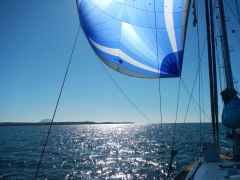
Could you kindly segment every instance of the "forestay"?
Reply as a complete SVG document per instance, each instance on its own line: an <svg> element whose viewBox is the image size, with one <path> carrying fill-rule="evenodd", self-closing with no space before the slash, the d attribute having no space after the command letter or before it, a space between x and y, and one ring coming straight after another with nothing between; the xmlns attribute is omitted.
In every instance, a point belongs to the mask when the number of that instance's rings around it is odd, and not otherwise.
<svg viewBox="0 0 240 180"><path fill-rule="evenodd" d="M177 77L181 75L182 62L188 11L189 5L189 0L77 0L80 22L86 36L95 52L101 59L105 63L112 68L122 73L133 76L149 78L166 77Z"/></svg>

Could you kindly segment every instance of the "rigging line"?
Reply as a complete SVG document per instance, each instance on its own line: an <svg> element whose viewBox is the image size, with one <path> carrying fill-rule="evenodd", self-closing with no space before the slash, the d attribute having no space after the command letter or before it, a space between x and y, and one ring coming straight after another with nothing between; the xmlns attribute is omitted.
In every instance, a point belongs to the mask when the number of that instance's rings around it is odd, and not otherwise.
<svg viewBox="0 0 240 180"><path fill-rule="evenodd" d="M196 113L200 112L197 110L197 106L199 108L200 105L198 104L196 99L195 99L193 95L192 98L191 103ZM188 88L187 87L186 83L182 80L182 82L187 93L188 93L189 99L191 96L191 94ZM201 112L204 114L204 118L205 116L209 119L210 121L210 119L209 115L205 112L204 108L201 108ZM202 94L205 94L203 92L203 88L202 90Z"/></svg>
<svg viewBox="0 0 240 180"><path fill-rule="evenodd" d="M180 88L181 82L183 82L181 76L179 80L178 92L177 107L176 111L176 115L174 129L173 141L172 143L174 147L176 132L176 126L178 111L179 98ZM199 43L199 33L197 37L198 37L198 59L200 59L199 56L199 46L200 48ZM193 8L197 8L195 7L194 6L196 6L195 2L195 0L193 3L193 7ZM195 15L197 16L198 15L197 12L197 10ZM199 61L198 63L198 71L199 69ZM201 56L202 58L203 50L202 52ZM204 42L204 46L205 48L205 44ZM198 25L197 26L198 28ZM204 48L203 49L204 51ZM197 77L197 74L196 75ZM184 122L185 124L185 121Z"/></svg>
<svg viewBox="0 0 240 180"><path fill-rule="evenodd" d="M232 27L229 23L227 27L229 31L230 30L233 34L235 34L236 37L239 42L240 42L240 38L237 34L238 31L239 33L239 30L236 30L233 28ZM220 25L220 22L219 23Z"/></svg>
<svg viewBox="0 0 240 180"><path fill-rule="evenodd" d="M197 23L197 42L198 56L199 72L199 90L198 88L199 94L199 119L200 119L199 126L200 130L199 134L200 142L200 148L202 145L202 120L201 105L201 86L202 72L201 68L200 55L200 48L199 33L199 27ZM196 2L197 9L196 7L196 12L197 20L199 15L198 12L198 0Z"/></svg>
<svg viewBox="0 0 240 180"><path fill-rule="evenodd" d="M238 83L239 83L237 78L233 76L233 79L235 87L237 91L238 92L239 92L238 87Z"/></svg>
<svg viewBox="0 0 240 180"><path fill-rule="evenodd" d="M202 98L202 110L201 110L203 113L203 120L204 124L206 121L206 117L207 117L205 113L205 105L204 96L204 92L203 88L204 90L203 83L203 78L201 78L201 84ZM203 135L207 132L204 133L203 131L202 136L202 143L204 139ZM201 73L202 75L202 70Z"/></svg>
<svg viewBox="0 0 240 180"><path fill-rule="evenodd" d="M217 48L217 53L216 51L217 57L218 71L220 83L221 93L223 89L222 82L222 75L220 65L220 61L218 47L217 41L215 38L215 45Z"/></svg>
<svg viewBox="0 0 240 180"><path fill-rule="evenodd" d="M222 29L219 27L221 27L221 23L219 19L220 18L217 18L216 18L218 23L216 23L216 28L217 26L216 31L218 28L219 33L218 31L219 36L219 40L217 40L221 42L219 43L222 43ZM223 84L224 83L224 86L226 86L226 79L225 81L223 80L223 83L220 83ZM220 16L219 11L216 12L217 16L218 17ZM225 71L223 71L224 76L223 74L223 79L225 79L226 75L225 77ZM217 54L219 57L219 53L218 55L219 51L219 48L217 48ZM218 2L217 0L215 6L219 7L218 6ZM220 63L219 62L219 66L220 68ZM222 51L222 55L223 57L223 53ZM223 65L224 64L221 65L222 67ZM222 79L221 80L222 82Z"/></svg>
<svg viewBox="0 0 240 180"><path fill-rule="evenodd" d="M231 30L234 34L236 38L238 41L239 42L240 42L240 38L236 32L235 32L234 28L232 28L229 26L226 27ZM226 3L224 3L228 5L227 7L229 7L230 11L232 11L232 9L230 9L230 6ZM237 5L238 14L238 18L239 16L239 10ZM237 85L238 84L234 83L234 86L237 87ZM237 4L237 1L235 1L236 3ZM240 18L239 21L240 23Z"/></svg>
<svg viewBox="0 0 240 180"><path fill-rule="evenodd" d="M198 95L199 107L198 105L199 111L199 120L200 120L199 125L200 131L199 130L199 135L200 147L201 145L202 129L202 122L201 105L201 77L202 79L201 74L202 76L201 72L203 71L201 71L200 54L200 49L199 32L199 27L197 22L196 26L197 38L197 53L199 68L198 75L199 79L198 86ZM195 5L196 7L195 14L198 21L199 14L198 13L198 1L196 0Z"/></svg>
<svg viewBox="0 0 240 180"><path fill-rule="evenodd" d="M196 83L196 81L197 79L200 66L200 64L202 61L203 53L206 46L206 40L205 38L204 46L202 50L200 58L200 62L198 64L197 71L195 75L194 83L192 88L190 96L187 107L187 110L184 117L184 121L183 125L185 124L186 120L190 105L190 103L193 98L193 93ZM187 87L185 83L184 83L185 85L183 86ZM181 81L183 82L182 78Z"/></svg>
<svg viewBox="0 0 240 180"><path fill-rule="evenodd" d="M226 1L227 0L223 0L223 1L226 6L227 8L228 6L228 8L235 19L237 21L238 21L239 24L239 18L238 17L234 12L232 8Z"/></svg>
<svg viewBox="0 0 240 180"><path fill-rule="evenodd" d="M158 47L158 35L156 21L157 16L156 14L156 10L155 12L155 20L156 36L156 40L157 54L158 70L159 71L158 86L159 102L160 119L161 121L161 127L162 129L163 122L162 107L162 102L161 89L161 85L160 70L159 56ZM154 2L154 9L155 7L155 0Z"/></svg>
<svg viewBox="0 0 240 180"><path fill-rule="evenodd" d="M173 159L177 153L178 152L174 149L175 145L176 134L176 130L178 115L179 104L180 94L181 82L181 78L180 76L178 83L178 88L177 101L177 105L176 109L175 118L174 128L172 142L171 154L169 163L168 168L167 177L169 178L173 170L173 165L172 167L173 161Z"/></svg>
<svg viewBox="0 0 240 180"><path fill-rule="evenodd" d="M191 100L190 104L191 103L195 111L198 112L196 109L197 109L196 106L199 108L200 105L199 105L193 95L192 94L192 98L191 95L191 93L190 93L188 88L187 87L186 83L182 80L183 85L188 94L189 98L191 98L191 99L190 102ZM207 113L205 112L204 108L201 108L201 111L204 115L205 118L206 116L209 121L211 119Z"/></svg>
<svg viewBox="0 0 240 180"><path fill-rule="evenodd" d="M36 180L41 166L43 157L45 152L49 137L53 124L54 120L58 107L61 97L66 80L69 70L72 60L73 55L76 45L81 26L79 24L76 36L74 42L71 52L68 62L68 63L65 73L62 83L60 91L58 97L53 114L50 125L48 131L47 135L43 148L41 152L40 161L39 159L37 170L35 176L35 178Z"/></svg>
<svg viewBox="0 0 240 180"><path fill-rule="evenodd" d="M142 112L137 106L130 98L122 89L115 80L110 73L106 68L103 63L98 61L108 76L112 81L113 83L116 87L127 100L135 109L138 113L142 115L144 119L148 121L152 124L153 124L153 121Z"/></svg>
<svg viewBox="0 0 240 180"><path fill-rule="evenodd" d="M238 0L235 0L235 1L237 12L239 22L240 24L240 18L239 5Z"/></svg>
<svg viewBox="0 0 240 180"><path fill-rule="evenodd" d="M172 144L173 148L175 144L176 132L176 127L178 116L179 103L180 95L181 81L182 83L181 78L181 76L179 79L178 88L177 103L176 111L175 116L174 131L173 139Z"/></svg>
<svg viewBox="0 0 240 180"><path fill-rule="evenodd" d="M234 33L235 37L237 38L238 42L240 42L240 37L238 36L236 32ZM229 26L227 27L229 30L234 29L230 27ZM235 89L237 86L236 82L234 82ZM234 74L233 74L233 78L236 80L236 78L234 77ZM239 90L238 90L239 93ZM233 73L233 72L232 72Z"/></svg>
<svg viewBox="0 0 240 180"><path fill-rule="evenodd" d="M202 72L200 68L199 73L199 90L198 88L199 94L199 98L198 96L199 100L199 121L200 119L199 126L200 130L199 134L200 148L202 145L202 115L201 108L202 110L201 103L201 96L202 98L201 92L201 88L202 90L201 85L202 85L201 82L202 76Z"/></svg>
<svg viewBox="0 0 240 180"><path fill-rule="evenodd" d="M158 88L159 96L159 103L160 117L161 119L160 124L161 134L160 138L161 138L163 145L164 143L164 137L163 122L162 107L162 102L161 87L161 78L159 77L158 85L160 86L158 86L159 90ZM162 163L164 163L165 159L165 150L163 150L162 157ZM159 73L160 71L160 66L159 68Z"/></svg>
<svg viewBox="0 0 240 180"><path fill-rule="evenodd" d="M160 70L159 54L158 40L158 36L157 23L156 18L157 20L156 7L156 0L154 0L155 20L155 24L156 34L155 38L157 55L158 71L158 77L159 75L158 82L158 87L159 103L159 107L160 117L161 131L163 131L162 127L163 120L162 111L162 104L161 89L161 85ZM163 132L162 133L162 139L163 137Z"/></svg>
<svg viewBox="0 0 240 180"><path fill-rule="evenodd" d="M156 4L156 0L154 0L154 1L155 23L156 34L155 38L156 44L157 56L158 70L159 74L158 83L158 89L159 101L159 105L160 121L160 137L163 143L164 138L163 123L163 118L162 107L162 103L161 86L161 80L160 75L161 75L160 71L161 67L160 69L159 55L158 38L157 20ZM162 158L162 162L164 163L165 152L163 149Z"/></svg>
<svg viewBox="0 0 240 180"><path fill-rule="evenodd" d="M231 26L229 25L226 27L231 31L232 31L236 38L236 41L237 39L239 43L240 41L240 39L236 32L235 32L233 28L229 27ZM234 86L236 87L235 83ZM225 83L226 83L226 81L224 81ZM225 75L225 70L224 73ZM222 39L221 40L222 42ZM224 77L225 77L225 76L224 75ZM226 85L226 84L225 84L225 85Z"/></svg>
<svg viewBox="0 0 240 180"><path fill-rule="evenodd" d="M175 118L174 128L172 142L171 154L169 163L168 168L167 177L171 177L170 176L173 170L172 163L173 165L173 160L175 156L177 153L178 152L174 149L175 145L176 134L176 130L178 115L179 104L180 94L181 82L181 78L180 76L178 83L178 88L177 101L177 105L176 109Z"/></svg>
<svg viewBox="0 0 240 180"><path fill-rule="evenodd" d="M210 116L209 118L207 114L206 116L205 109L204 95L203 80L203 74L202 69L201 67L199 76L201 76L200 81L199 87L200 85L201 87L202 102L202 106L201 108L201 103L199 99L200 106L199 104L200 116L200 120L202 124L202 112L203 114L203 121L205 122L207 116L210 120ZM199 127L201 128L200 133L201 134L200 137L201 138L200 141L202 147L203 141L203 137L204 133L202 131L202 125ZM201 64L200 56L198 57L199 59L199 64L200 62L199 66L201 66L202 62ZM197 29L199 33L199 26L197 26ZM200 52L200 44L199 46L199 50L198 55ZM198 32L198 34L198 39L200 36ZM193 99L194 101L194 96ZM201 155L201 152L200 153Z"/></svg>
<svg viewBox="0 0 240 180"><path fill-rule="evenodd" d="M236 34L238 33L234 33L238 41L240 42L240 37Z"/></svg>
<svg viewBox="0 0 240 180"><path fill-rule="evenodd" d="M186 84L182 78L182 81L183 85L186 90L188 94L189 98L191 98L191 99L192 104L195 109L195 111L197 111L195 105L197 105L198 108L199 106L199 105L193 95L192 94L192 98L191 95L191 94ZM201 110L204 115L205 116L206 116L209 121L211 119L207 113L205 111L203 107ZM194 102L195 104L193 104Z"/></svg>
<svg viewBox="0 0 240 180"><path fill-rule="evenodd" d="M200 58L200 62L198 63L197 71L195 75L194 83L191 91L188 103L186 112L184 117L184 121L182 127L180 131L180 138L179 142L183 141L182 140L183 129L185 128L186 121L190 106L190 104L193 98L193 92L196 84L197 76L198 78L198 73L200 66L200 64L198 64L202 62L204 50L206 46L206 37L204 43L204 44L201 54ZM180 80L184 83L183 84L187 90L188 90L188 89L186 85L182 79ZM204 113L205 115L205 112Z"/></svg>
<svg viewBox="0 0 240 180"><path fill-rule="evenodd" d="M159 84L158 82L159 86L158 89L159 87L158 93L159 91L159 101L160 115L161 123L160 121L161 125L161 130L163 127L163 119L162 106L162 101L161 88L161 79L159 76Z"/></svg>

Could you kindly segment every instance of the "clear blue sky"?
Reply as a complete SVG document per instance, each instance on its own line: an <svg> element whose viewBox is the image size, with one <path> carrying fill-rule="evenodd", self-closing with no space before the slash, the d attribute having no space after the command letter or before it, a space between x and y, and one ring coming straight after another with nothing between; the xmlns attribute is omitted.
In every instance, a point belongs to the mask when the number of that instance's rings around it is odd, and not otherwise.
<svg viewBox="0 0 240 180"><path fill-rule="evenodd" d="M0 7L0 122L36 122L42 119L51 118L73 44L79 23L75 0L44 0L40 1L34 0L0 0ZM144 123L148 123L123 96L112 82L101 66L100 62L91 49L81 30L79 35L70 70L56 117L56 121L130 121ZM159 108L158 79L142 79L130 77L123 75L108 69L111 74L123 90L138 107L143 112L154 122L160 122ZM192 27L188 27L182 77L190 89L191 89L197 66L197 45L196 32ZM178 78L173 79L161 79L162 93L163 122L173 122L175 117ZM233 39L233 34L230 38L234 44L229 46L235 50L231 53L233 60L233 68L235 77L239 82L240 78L238 71L240 67L239 59L236 58L239 51L239 41ZM204 81L204 94L205 110L209 115L209 105L206 52L204 56L202 69ZM188 99L188 95L182 85L180 97L179 112L179 117L178 122L181 122L185 113ZM191 107L187 122L198 122L197 117L198 115L192 106ZM199 43L202 49L205 36L204 26L200 31L201 38ZM197 91L197 87L194 94L195 98L198 99ZM193 23L190 15L189 26ZM200 5L201 15L203 11L202 5ZM199 25L205 25L200 22Z"/></svg>

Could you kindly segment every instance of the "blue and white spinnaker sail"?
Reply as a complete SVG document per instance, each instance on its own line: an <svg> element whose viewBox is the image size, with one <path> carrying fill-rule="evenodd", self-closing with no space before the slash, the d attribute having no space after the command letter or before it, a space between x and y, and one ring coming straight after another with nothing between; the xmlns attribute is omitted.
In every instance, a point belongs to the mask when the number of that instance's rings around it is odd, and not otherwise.
<svg viewBox="0 0 240 180"><path fill-rule="evenodd" d="M91 45L102 61L112 68L122 73L133 76L150 78L159 77L178 77L181 73L186 26L189 4L189 0L77 0L78 9L81 25Z"/></svg>

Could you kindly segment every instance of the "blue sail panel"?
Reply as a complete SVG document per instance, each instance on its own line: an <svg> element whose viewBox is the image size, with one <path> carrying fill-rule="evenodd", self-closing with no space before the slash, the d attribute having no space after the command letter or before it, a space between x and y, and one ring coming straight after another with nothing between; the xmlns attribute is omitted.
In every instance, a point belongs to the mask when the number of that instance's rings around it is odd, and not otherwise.
<svg viewBox="0 0 240 180"><path fill-rule="evenodd" d="M81 25L89 42L96 53L105 64L119 72L132 76L148 78L156 78L161 77L165 78L170 77L177 77L181 75L182 62L188 9L190 0L106 0L77 0L78 10Z"/></svg>

